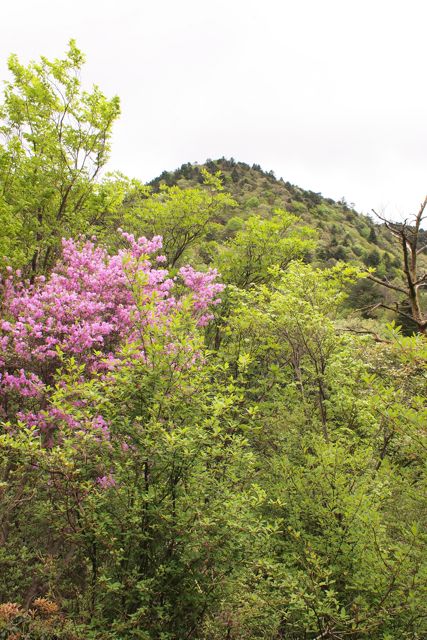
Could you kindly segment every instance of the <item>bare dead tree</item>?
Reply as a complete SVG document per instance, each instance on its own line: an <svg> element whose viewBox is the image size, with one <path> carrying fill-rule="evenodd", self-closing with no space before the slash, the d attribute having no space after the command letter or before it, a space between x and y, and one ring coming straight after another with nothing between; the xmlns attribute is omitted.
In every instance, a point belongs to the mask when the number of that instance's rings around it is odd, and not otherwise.
<svg viewBox="0 0 427 640"><path fill-rule="evenodd" d="M404 282L400 284L390 282L387 278L381 279L372 274L368 276L370 280L401 295L395 302L393 306L383 303L376 305L396 312L414 322L419 333L427 335L427 310L421 296L422 288L427 286L427 271L420 273L419 256L427 248L427 244L421 244L421 225L426 215L427 200L426 196L412 222L407 219L403 222L393 222L383 217L375 211L372 212L384 223L387 228L397 240L400 246L402 259L402 269L404 273ZM409 309L403 310L403 302L409 302Z"/></svg>

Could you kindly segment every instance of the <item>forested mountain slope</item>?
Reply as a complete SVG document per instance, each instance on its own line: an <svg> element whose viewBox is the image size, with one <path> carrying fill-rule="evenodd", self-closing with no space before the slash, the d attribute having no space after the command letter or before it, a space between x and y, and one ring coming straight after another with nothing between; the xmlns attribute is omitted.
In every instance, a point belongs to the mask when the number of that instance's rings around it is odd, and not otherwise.
<svg viewBox="0 0 427 640"><path fill-rule="evenodd" d="M239 227L239 220L244 220L255 214L267 219L276 208L285 209L301 217L303 221L317 230L319 241L314 254L315 260L330 266L338 260L350 261L357 260L368 266L374 266L378 273L390 273L394 267L400 267L400 262L396 245L391 235L382 224L377 224L371 217L358 213L344 200L336 202L319 194L296 186L275 177L273 172L266 172L258 165L251 165L223 158L216 160L209 160L203 165L185 164L173 172L164 172L148 184L157 190L161 184L176 185L187 188L203 184L202 166L212 173L220 171L225 189L229 192L239 205L238 209L229 210L221 221L229 234Z"/></svg>
<svg viewBox="0 0 427 640"><path fill-rule="evenodd" d="M381 317L399 323L408 335L416 328L411 319L405 315L409 308L407 298L402 295L397 309L391 290L380 286L377 280L393 282L399 287L405 280L401 241L397 239L381 219L359 213L343 199L337 202L318 193L303 189L276 177L272 171L266 172L259 166L222 158L217 160L209 160L203 165L186 163L172 173L165 171L148 184L155 192L166 186L177 186L182 189L203 188L206 171L219 176L227 192L231 194L237 206L223 208L220 215L215 217L216 226L207 233L205 238L215 242L221 253L221 245L230 243L235 235L244 229L248 221L254 216L264 220L271 220L277 210L286 210L298 218L300 226L305 225L314 230L313 245L305 250L303 260L321 268L330 267L342 261L373 272L373 279L366 278L358 281L350 288L347 305L364 318ZM427 232L420 228L417 244L418 260L421 269L427 270ZM197 257L209 265L213 259L205 241L205 250ZM386 312L378 306L383 303L390 308Z"/></svg>

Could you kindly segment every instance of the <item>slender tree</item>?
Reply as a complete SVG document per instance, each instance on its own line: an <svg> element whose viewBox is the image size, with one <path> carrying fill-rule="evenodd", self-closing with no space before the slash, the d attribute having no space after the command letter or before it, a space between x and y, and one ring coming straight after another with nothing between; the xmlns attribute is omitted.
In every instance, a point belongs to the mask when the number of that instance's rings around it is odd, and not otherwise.
<svg viewBox="0 0 427 640"><path fill-rule="evenodd" d="M8 64L12 79L6 83L3 102L0 106L0 221L2 229L6 231L0 240L0 253L31 276L47 271L56 260L61 237L90 232L95 214L93 208L88 206L101 170L108 160L112 126L120 111L119 98L107 99L96 85L89 92L82 89L79 75L85 58L72 39L64 59L50 61L43 56L39 62L30 62L28 66L21 64L15 55L10 56Z"/></svg>

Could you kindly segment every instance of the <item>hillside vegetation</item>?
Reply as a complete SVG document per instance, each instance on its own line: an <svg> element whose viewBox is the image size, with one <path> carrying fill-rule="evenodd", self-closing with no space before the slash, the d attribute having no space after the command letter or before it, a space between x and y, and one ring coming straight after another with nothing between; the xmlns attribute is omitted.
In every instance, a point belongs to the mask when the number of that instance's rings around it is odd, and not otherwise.
<svg viewBox="0 0 427 640"><path fill-rule="evenodd" d="M226 242L245 226L246 221L254 216L269 220L277 209L285 210L297 216L301 225L307 225L315 232L316 244L303 259L319 267L332 266L342 261L373 270L377 278L392 281L400 281L404 276L402 268L402 249L390 230L379 217L360 214L343 199L338 203L317 193L305 190L275 177L274 173L265 171L259 166L222 158L214 161L209 160L203 165L185 164L172 173L166 171L148 184L157 192L163 185L189 189L203 185L205 170L220 175L225 188L232 196L237 206L225 209L221 217L216 219L218 226L213 236L219 244ZM370 318L381 317L399 323L409 335L416 326L396 310L392 313L379 312L377 304L382 301L390 302L390 295L374 282L367 279L357 282L349 291L348 307L360 311L361 317ZM427 246L427 233L420 230L419 246ZM421 268L427 269L426 250L420 254ZM403 310L407 306L403 300Z"/></svg>
<svg viewBox="0 0 427 640"><path fill-rule="evenodd" d="M72 40L64 59L22 65L14 55L9 60L10 77L0 109L0 306L0 640L421 640L427 637L427 520L426 431L427 333L424 204L413 221L378 224L349 207L283 182L260 168L222 159L165 173L148 185L119 173L102 174L109 157L112 126L120 110L119 99L106 97L98 87L83 92L80 77L84 57Z"/></svg>
<svg viewBox="0 0 427 640"><path fill-rule="evenodd" d="M202 167L213 173L220 171L224 186L238 204L238 210L229 210L227 215L221 221L226 225L226 233L231 233L237 228L240 220L245 220L252 215L258 215L263 218L270 218L275 208L284 209L300 217L302 221L314 227L318 234L318 241L314 256L317 261L330 264L337 260L360 260L367 266L375 266L381 273L400 266L399 256L390 233L381 225L375 223L372 218L359 214L343 200L338 203L319 194L302 189L275 177L273 172L264 172L259 165L250 165L223 158L215 161L209 160L202 166L186 164L176 171L163 173L148 184L157 190L161 184L174 185L184 188L194 187L203 183Z"/></svg>

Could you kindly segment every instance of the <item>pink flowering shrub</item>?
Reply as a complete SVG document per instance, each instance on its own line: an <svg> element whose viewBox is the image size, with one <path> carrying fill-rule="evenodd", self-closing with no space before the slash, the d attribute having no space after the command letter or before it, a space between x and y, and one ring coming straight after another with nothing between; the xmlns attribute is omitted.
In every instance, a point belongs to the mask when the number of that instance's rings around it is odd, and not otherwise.
<svg viewBox="0 0 427 640"><path fill-rule="evenodd" d="M135 239L133 235L121 232L129 247L112 256L92 240L80 245L73 240L63 240L63 256L48 279L40 277L32 284L20 281L18 276L10 271L2 283L2 318L0 322L0 405L3 419L20 410L20 418L33 416L45 408L46 398L64 355L71 357L84 366L85 375L113 368L121 349L128 344L135 344L140 357L144 358L144 336L152 327L159 327L167 334L168 324L183 307L188 308L199 327L205 325L211 317L209 307L219 302L218 295L224 286L216 282L216 270L201 274L190 267L183 267L177 276L171 277L167 269L161 268L163 256L157 254L163 245L161 237ZM102 417L98 418L97 429L102 432Z"/></svg>

